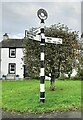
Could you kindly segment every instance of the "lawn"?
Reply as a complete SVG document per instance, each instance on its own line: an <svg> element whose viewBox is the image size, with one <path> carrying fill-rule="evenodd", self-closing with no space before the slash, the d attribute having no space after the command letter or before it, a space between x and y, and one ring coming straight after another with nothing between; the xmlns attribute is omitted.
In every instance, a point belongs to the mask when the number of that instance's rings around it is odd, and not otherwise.
<svg viewBox="0 0 83 120"><path fill-rule="evenodd" d="M55 91L49 91L50 81L45 81L45 102L44 104L40 104L39 99L40 89L39 91L40 82L37 80L26 80L22 81L16 80L18 81L3 81L2 84L2 107L4 110L11 111L24 112L35 113L39 113L55 111L65 111L76 110L80 110L81 106L81 81L66 80L62 81L58 80L56 82L55 81L56 89Z"/></svg>

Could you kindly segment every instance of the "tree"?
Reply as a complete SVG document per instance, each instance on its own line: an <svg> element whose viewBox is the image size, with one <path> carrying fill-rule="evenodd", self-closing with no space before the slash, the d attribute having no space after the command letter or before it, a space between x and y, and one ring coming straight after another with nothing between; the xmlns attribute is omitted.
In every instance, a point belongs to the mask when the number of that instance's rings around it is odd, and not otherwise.
<svg viewBox="0 0 83 120"><path fill-rule="evenodd" d="M74 65L73 63L75 59L76 56L77 58L76 52L79 46L78 45L78 32L74 31L73 33L72 31L68 29L68 27L63 24L58 23L60 24L55 24L49 27L45 27L45 35L51 37L55 37L64 39L63 40L63 44L61 45L59 44L55 45L57 44L52 44L46 43L45 46L45 74L49 76L49 72L51 75L51 84L50 88L51 90L55 90L55 79L59 77L61 72L66 72L68 68L68 72L72 70L71 69L73 69ZM25 43L25 53L24 51L25 57L25 61L29 70L29 74L34 74L35 72L35 75L39 76L40 62L39 64L40 58L40 44L39 42L27 39ZM70 68L69 67L70 65Z"/></svg>
<svg viewBox="0 0 83 120"><path fill-rule="evenodd" d="M79 79L83 80L83 56L80 52L78 65L77 67L78 69L77 68L78 73L79 74L77 74Z"/></svg>

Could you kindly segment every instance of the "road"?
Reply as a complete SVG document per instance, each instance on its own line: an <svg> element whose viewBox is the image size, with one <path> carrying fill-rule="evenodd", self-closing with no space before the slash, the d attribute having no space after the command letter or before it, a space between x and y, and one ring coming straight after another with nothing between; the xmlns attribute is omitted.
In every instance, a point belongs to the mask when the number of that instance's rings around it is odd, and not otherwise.
<svg viewBox="0 0 83 120"><path fill-rule="evenodd" d="M24 113L10 112L2 111L0 110L2 113L2 118L81 118L82 116L81 117L81 112L80 111L76 111L62 112L53 112L49 113L37 114Z"/></svg>

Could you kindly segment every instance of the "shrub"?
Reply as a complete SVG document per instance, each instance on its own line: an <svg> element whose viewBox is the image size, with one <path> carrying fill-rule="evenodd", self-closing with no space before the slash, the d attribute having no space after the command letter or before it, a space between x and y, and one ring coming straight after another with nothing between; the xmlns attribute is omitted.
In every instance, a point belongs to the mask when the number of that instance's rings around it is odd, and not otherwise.
<svg viewBox="0 0 83 120"><path fill-rule="evenodd" d="M19 77L19 75L16 75L16 77Z"/></svg>
<svg viewBox="0 0 83 120"><path fill-rule="evenodd" d="M59 76L59 80L63 80L68 79L64 73L61 73L60 78Z"/></svg>

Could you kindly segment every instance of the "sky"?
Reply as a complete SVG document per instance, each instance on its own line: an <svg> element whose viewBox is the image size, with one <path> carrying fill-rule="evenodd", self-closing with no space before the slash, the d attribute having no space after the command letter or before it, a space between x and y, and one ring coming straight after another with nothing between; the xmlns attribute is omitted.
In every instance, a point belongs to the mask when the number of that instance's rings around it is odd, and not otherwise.
<svg viewBox="0 0 83 120"><path fill-rule="evenodd" d="M83 34L83 22L82 24L83 18L83 0L81 3L81 31Z"/></svg>
<svg viewBox="0 0 83 120"><path fill-rule="evenodd" d="M0 40L2 40L2 37L4 33L8 33L9 37L12 38L23 38L24 36L24 31L27 30L28 30L33 27L39 27L40 25L40 21L38 17L37 16L37 11L41 8L45 9L47 11L48 15L47 21L46 19L45 21L45 25L48 26L55 24L56 24L60 23L68 26L70 30L79 31L80 34L81 32L81 0L48 0L42 0L42 2L40 2L41 0L10 0L2 0L0 3L0 17L1 15L0 24L1 31L0 34Z"/></svg>

